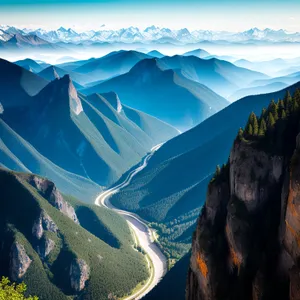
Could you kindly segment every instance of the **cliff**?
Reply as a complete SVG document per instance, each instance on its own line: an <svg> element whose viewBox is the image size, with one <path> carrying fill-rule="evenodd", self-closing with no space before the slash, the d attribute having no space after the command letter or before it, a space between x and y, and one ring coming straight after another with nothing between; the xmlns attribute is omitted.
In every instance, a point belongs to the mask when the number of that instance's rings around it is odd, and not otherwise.
<svg viewBox="0 0 300 300"><path fill-rule="evenodd" d="M186 300L217 300L236 299L251 300L270 299L293 300L300 299L300 260L300 142L299 123L300 117L298 91L292 98L288 94L284 101L280 100L277 104L271 103L268 109L263 111L259 119L251 114L245 131L240 131L231 151L228 163L216 172L215 176L209 184L206 202L199 217L197 227L193 237L192 253L188 275L186 294ZM267 124L267 128L258 133Z"/></svg>

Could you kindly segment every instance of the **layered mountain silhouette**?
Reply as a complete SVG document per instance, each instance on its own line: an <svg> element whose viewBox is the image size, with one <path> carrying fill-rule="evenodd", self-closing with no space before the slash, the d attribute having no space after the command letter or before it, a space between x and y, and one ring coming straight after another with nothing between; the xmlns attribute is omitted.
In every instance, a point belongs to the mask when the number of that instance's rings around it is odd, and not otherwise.
<svg viewBox="0 0 300 300"><path fill-rule="evenodd" d="M147 54L153 57L160 58L165 57L163 56L165 55L160 52L156 50L154 50L147 53Z"/></svg>
<svg viewBox="0 0 300 300"><path fill-rule="evenodd" d="M41 72L44 68L43 66L42 66L34 60L30 59L26 58L28 59L21 60L14 62L17 65L23 68L32 72L37 73Z"/></svg>
<svg viewBox="0 0 300 300"><path fill-rule="evenodd" d="M172 69L175 70L181 70L182 74L189 79L205 85L217 93L226 98L237 90L249 85L252 81L269 78L265 74L238 67L226 61L214 58L208 59L202 59L195 56L184 56L176 55L171 57L163 57L158 61L158 65L164 70Z"/></svg>
<svg viewBox="0 0 300 300"><path fill-rule="evenodd" d="M202 49L194 49L196 50L192 50L184 53L183 56L195 56L199 58L205 58L211 55L210 54L210 53Z"/></svg>
<svg viewBox="0 0 300 300"><path fill-rule="evenodd" d="M85 94L89 94L97 92L105 92L116 91L124 103L130 106L150 114L180 129L184 129L192 127L226 106L228 102L205 86L185 78L180 72L176 73L172 70L165 71L160 68L159 63L155 58L142 60L138 63L127 73L106 81L95 86L81 91Z"/></svg>
<svg viewBox="0 0 300 300"><path fill-rule="evenodd" d="M86 97L77 92L69 76L67 75L62 78L52 81L36 95L32 97L26 94L26 98L15 102L13 107L9 101L3 101L3 112L1 117L11 129L32 145L38 152L60 168L93 181L100 185L109 185L119 178L123 173L137 163L152 147L173 137L178 134L177 130L157 119L146 114L123 105L115 93L111 93L103 95L93 95ZM19 67L8 63L8 67L21 69ZM40 78L25 70L33 76L36 80ZM14 90L10 88L10 94L14 95Z"/></svg>
<svg viewBox="0 0 300 300"><path fill-rule="evenodd" d="M142 60L151 56L140 52L134 51L124 51L120 51L112 52L105 56L88 62L74 69L74 72L76 72L89 75L89 76L94 77L94 81L108 79L112 77L126 73L137 63Z"/></svg>

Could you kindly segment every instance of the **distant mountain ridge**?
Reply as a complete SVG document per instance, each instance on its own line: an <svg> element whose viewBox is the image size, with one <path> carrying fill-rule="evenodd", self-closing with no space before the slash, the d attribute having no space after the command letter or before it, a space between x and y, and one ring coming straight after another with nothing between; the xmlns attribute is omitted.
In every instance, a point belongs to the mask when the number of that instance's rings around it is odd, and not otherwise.
<svg viewBox="0 0 300 300"><path fill-rule="evenodd" d="M77 43L86 41L95 42L143 42L156 41L159 43L163 42L184 43L196 43L202 41L219 41L242 42L254 40L255 41L278 42L300 42L300 32L291 33L282 29L278 30L273 30L269 28L263 29L254 28L241 32L216 31L204 30L188 30L186 27L178 30L172 30L168 28L161 28L156 26L152 26L142 29L131 26L131 27L114 30L107 29L105 26L100 29L89 30L81 32L77 32L71 28L67 29L61 27L57 30L31 29L20 29L13 27L2 25L0 28L0 40L6 41L15 34L28 35L34 35L47 41L52 43L63 42L70 42Z"/></svg>

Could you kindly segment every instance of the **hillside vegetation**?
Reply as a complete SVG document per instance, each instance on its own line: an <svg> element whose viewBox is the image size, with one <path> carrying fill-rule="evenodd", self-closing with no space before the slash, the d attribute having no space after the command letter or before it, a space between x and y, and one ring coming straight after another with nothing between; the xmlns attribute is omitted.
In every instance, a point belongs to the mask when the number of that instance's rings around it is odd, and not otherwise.
<svg viewBox="0 0 300 300"><path fill-rule="evenodd" d="M2 244L0 252L0 265L1 275L16 277L15 279L24 281L28 287L28 293L37 295L42 299L57 300L78 297L82 299L107 299L109 295L120 297L130 293L139 283L147 279L149 274L145 259L142 254L133 248L134 242L129 228L125 220L115 213L104 208L85 205L75 199L66 196L62 197L51 181L33 175L0 170L0 185L2 193L0 219L0 233ZM79 285L79 279L83 282L84 286ZM10 257L14 258L13 262Z"/></svg>

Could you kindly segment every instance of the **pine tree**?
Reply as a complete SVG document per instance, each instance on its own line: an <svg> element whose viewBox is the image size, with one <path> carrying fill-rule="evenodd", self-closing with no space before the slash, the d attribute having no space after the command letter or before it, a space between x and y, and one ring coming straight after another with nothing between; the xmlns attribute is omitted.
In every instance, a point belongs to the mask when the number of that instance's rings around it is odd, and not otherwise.
<svg viewBox="0 0 300 300"><path fill-rule="evenodd" d="M252 136L253 134L253 126L250 124L249 123L247 131L248 135Z"/></svg>
<svg viewBox="0 0 300 300"><path fill-rule="evenodd" d="M253 126L253 135L256 136L258 135L259 126L258 125L258 121L256 115L254 114L252 126Z"/></svg>
<svg viewBox="0 0 300 300"><path fill-rule="evenodd" d="M292 99L291 95L289 91L287 91L285 96L284 99L285 106L286 110L286 113L289 114L292 112Z"/></svg>
<svg viewBox="0 0 300 300"><path fill-rule="evenodd" d="M281 119L285 119L287 116L285 110L283 110L281 114Z"/></svg>
<svg viewBox="0 0 300 300"><path fill-rule="evenodd" d="M296 99L294 98L293 97L292 104L292 111L295 112L298 110L299 106L299 105Z"/></svg>
<svg viewBox="0 0 300 300"><path fill-rule="evenodd" d="M262 118L260 124L259 130L258 132L258 136L260 136L260 137L265 135L267 127L266 128L266 123L264 119L265 118Z"/></svg>
<svg viewBox="0 0 300 300"><path fill-rule="evenodd" d="M266 108L264 108L262 109L261 118L264 117L264 118L267 117L267 112Z"/></svg>
<svg viewBox="0 0 300 300"><path fill-rule="evenodd" d="M271 112L273 116L275 121L278 120L278 106L275 102L273 98L270 103L268 108L268 112Z"/></svg>
<svg viewBox="0 0 300 300"><path fill-rule="evenodd" d="M279 99L278 104L278 108L280 111L280 112L285 109L284 102L283 100Z"/></svg>
<svg viewBox="0 0 300 300"><path fill-rule="evenodd" d="M285 103L291 101L292 99L291 95L289 91L289 89L286 93L285 98L284 96L284 101Z"/></svg>
<svg viewBox="0 0 300 300"><path fill-rule="evenodd" d="M298 89L300 88L296 89L295 94L294 92L293 98L298 104L300 107L300 89Z"/></svg>
<svg viewBox="0 0 300 300"><path fill-rule="evenodd" d="M267 126L267 128L271 128L275 125L275 121L272 113L270 112L269 111Z"/></svg>
<svg viewBox="0 0 300 300"><path fill-rule="evenodd" d="M217 165L216 170L215 174L216 172L216 176L220 175L221 171L220 167L221 166Z"/></svg>

